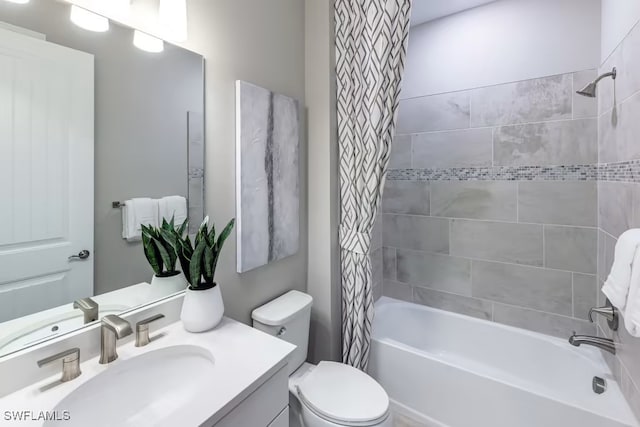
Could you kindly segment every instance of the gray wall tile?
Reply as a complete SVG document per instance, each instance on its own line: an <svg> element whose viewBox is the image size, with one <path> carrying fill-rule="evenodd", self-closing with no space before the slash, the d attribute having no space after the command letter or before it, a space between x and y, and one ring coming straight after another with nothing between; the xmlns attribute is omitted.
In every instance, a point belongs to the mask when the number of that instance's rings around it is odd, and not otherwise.
<svg viewBox="0 0 640 427"><path fill-rule="evenodd" d="M603 277L602 281L606 280L611 270L613 263L615 250L615 246L618 240L605 233L605 250L604 248L605 253L604 268Z"/></svg>
<svg viewBox="0 0 640 427"><path fill-rule="evenodd" d="M569 120L497 127L494 133L494 164L501 166L534 166L588 164L594 164L598 162L597 119L587 119Z"/></svg>
<svg viewBox="0 0 640 427"><path fill-rule="evenodd" d="M620 83L623 77L617 77L615 83L609 77L605 81L601 81L597 86L597 92L598 114L601 115L606 112L611 110L613 107L615 102L614 95L614 87ZM618 46L599 68L598 71L598 75L611 71L614 66L619 67L622 65L621 46ZM621 97L618 101L622 101Z"/></svg>
<svg viewBox="0 0 640 427"><path fill-rule="evenodd" d="M373 225L372 234L371 251L377 250L382 247L382 217L380 213L376 217Z"/></svg>
<svg viewBox="0 0 640 427"><path fill-rule="evenodd" d="M455 181L447 182L434 180L431 184L431 215L435 216L476 219L515 221L517 216L516 204L517 198L517 186L516 182L498 181Z"/></svg>
<svg viewBox="0 0 640 427"><path fill-rule="evenodd" d="M598 108L597 98L590 98L579 95L575 92L581 89L594 80L597 76L597 71L595 68L590 70L585 70L573 73L573 118L597 117L597 106Z"/></svg>
<svg viewBox="0 0 640 427"><path fill-rule="evenodd" d="M573 317L585 320L588 320L588 313L590 308L597 306L597 298L598 286L596 276L574 273L573 276L573 302L574 306L573 311Z"/></svg>
<svg viewBox="0 0 640 427"><path fill-rule="evenodd" d="M382 211L386 213L401 213L408 214L429 215L430 209L429 199L430 197L429 183L422 181L414 181L386 180L382 201Z"/></svg>
<svg viewBox="0 0 640 427"><path fill-rule="evenodd" d="M370 258L372 266L372 285L377 286L382 285L383 279L383 260L382 247L370 253Z"/></svg>
<svg viewBox="0 0 640 427"><path fill-rule="evenodd" d="M568 338L574 330L579 334L594 335L596 331L595 325L585 321L538 311L496 303L494 306L494 321L508 325L563 338Z"/></svg>
<svg viewBox="0 0 640 427"><path fill-rule="evenodd" d="M552 226L546 225L544 228L545 252L545 267L590 274L597 274L597 229L593 228L568 227L564 226Z"/></svg>
<svg viewBox="0 0 640 427"><path fill-rule="evenodd" d="M621 323L617 331L613 332L613 338L616 343L617 355L621 363L626 369L632 379L640 379L640 356L640 339L633 337L628 333L624 324L624 320L622 317Z"/></svg>
<svg viewBox="0 0 640 427"><path fill-rule="evenodd" d="M511 264L497 263L473 260L472 265L472 296L480 298L520 306L570 316L572 312L572 280L571 273Z"/></svg>
<svg viewBox="0 0 640 427"><path fill-rule="evenodd" d="M401 282L410 284L416 286L426 287L463 295L471 296L471 261L467 259L462 259L444 255L438 255L412 251L401 250L397 250L397 280Z"/></svg>
<svg viewBox="0 0 640 427"><path fill-rule="evenodd" d="M640 93L639 93L619 104L612 110L601 115L599 119L599 162L604 163L640 159L640 144L637 143L637 139L640 132L640 121L636 118L640 116Z"/></svg>
<svg viewBox="0 0 640 427"><path fill-rule="evenodd" d="M572 114L572 74L561 75L510 83L473 90L471 96L471 126L475 127L534 122L547 120L570 119Z"/></svg>
<svg viewBox="0 0 640 427"><path fill-rule="evenodd" d="M599 227L616 238L631 227L633 211L633 184L622 182L598 182L598 195Z"/></svg>
<svg viewBox="0 0 640 427"><path fill-rule="evenodd" d="M413 168L441 168L464 167L487 167L492 165L492 136L493 132L491 128L483 128L479 129L472 129L440 132L422 133L414 135L412 149Z"/></svg>
<svg viewBox="0 0 640 427"><path fill-rule="evenodd" d="M605 259L606 237L604 232L600 229L598 229L598 244L597 267L597 276L599 281L604 281L609 271L605 271Z"/></svg>
<svg viewBox="0 0 640 427"><path fill-rule="evenodd" d="M420 250L428 252L445 253L449 253L449 220L440 218L422 217L418 216L383 214L383 237L384 245L397 248Z"/></svg>
<svg viewBox="0 0 640 427"><path fill-rule="evenodd" d="M396 134L391 146L391 151L388 169L398 169L411 168L411 148L412 144L411 139L411 135L402 135Z"/></svg>
<svg viewBox="0 0 640 427"><path fill-rule="evenodd" d="M392 281L390 280L385 280L383 288L383 295L388 297L405 301L412 302L413 298L413 288L409 285Z"/></svg>
<svg viewBox="0 0 640 427"><path fill-rule="evenodd" d="M463 92L457 92L400 100L398 115L397 132L401 134L408 133L416 133L443 130L460 129L469 128L470 95L468 91Z"/></svg>
<svg viewBox="0 0 640 427"><path fill-rule="evenodd" d="M602 99L608 102L601 104L601 111L605 111L610 108L613 102L613 90L615 87L615 97L618 103L640 90L640 60L637 55L640 50L640 29L637 25L622 42L600 68L600 73L611 71L612 66L617 66L617 77L614 85L611 79L603 80L598 86L599 91L605 92L609 92L607 98ZM597 97L601 97L600 92Z"/></svg>
<svg viewBox="0 0 640 427"><path fill-rule="evenodd" d="M383 247L383 279L396 280L396 249L394 248Z"/></svg>
<svg viewBox="0 0 640 427"><path fill-rule="evenodd" d="M543 226L534 224L523 224L485 221L461 220L456 219L451 222L451 245L450 249L451 255L486 260L498 261L539 266L543 266Z"/></svg>
<svg viewBox="0 0 640 427"><path fill-rule="evenodd" d="M492 316L492 303L478 299L457 295L447 293L425 288L416 287L414 290L414 302L436 308L487 320L491 320Z"/></svg>
<svg viewBox="0 0 640 427"><path fill-rule="evenodd" d="M374 302L378 300L382 295L383 297L383 285L381 284L378 285L373 287L372 291L373 295L373 298Z"/></svg>
<svg viewBox="0 0 640 427"><path fill-rule="evenodd" d="M541 182L528 181L519 183L518 203L519 217L519 222L527 222L562 225L591 226L597 226L597 190L595 182L585 181L551 181Z"/></svg>

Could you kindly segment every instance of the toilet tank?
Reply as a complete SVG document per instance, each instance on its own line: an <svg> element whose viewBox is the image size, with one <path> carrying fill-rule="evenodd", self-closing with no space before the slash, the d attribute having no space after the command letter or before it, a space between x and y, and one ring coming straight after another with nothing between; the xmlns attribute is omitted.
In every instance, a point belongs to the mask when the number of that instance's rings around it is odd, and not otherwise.
<svg viewBox="0 0 640 427"><path fill-rule="evenodd" d="M292 354L288 364L289 375L301 366L307 358L312 297L302 292L293 290L255 309L252 313L253 327L257 329L284 340L297 346Z"/></svg>

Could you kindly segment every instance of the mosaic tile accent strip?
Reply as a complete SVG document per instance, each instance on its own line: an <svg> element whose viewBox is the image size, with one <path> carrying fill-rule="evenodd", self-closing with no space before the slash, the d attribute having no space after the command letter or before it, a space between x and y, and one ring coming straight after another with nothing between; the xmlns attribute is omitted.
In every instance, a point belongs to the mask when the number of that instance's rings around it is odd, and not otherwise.
<svg viewBox="0 0 640 427"><path fill-rule="evenodd" d="M392 169L388 171L387 179L391 180L436 181L500 180L513 181L594 181L598 179L598 165L570 165L568 166L533 166L499 167L461 168L433 169Z"/></svg>
<svg viewBox="0 0 640 427"><path fill-rule="evenodd" d="M632 160L630 161L611 163L604 163L599 165L598 169L598 181L607 181L630 182L640 183L640 160Z"/></svg>
<svg viewBox="0 0 640 427"><path fill-rule="evenodd" d="M498 181L502 180L509 181L604 181L640 183L640 159L622 162L612 163L604 163L597 165L532 166L504 167L455 168L439 169L389 169L386 179L393 180L430 181L462 181L485 180Z"/></svg>

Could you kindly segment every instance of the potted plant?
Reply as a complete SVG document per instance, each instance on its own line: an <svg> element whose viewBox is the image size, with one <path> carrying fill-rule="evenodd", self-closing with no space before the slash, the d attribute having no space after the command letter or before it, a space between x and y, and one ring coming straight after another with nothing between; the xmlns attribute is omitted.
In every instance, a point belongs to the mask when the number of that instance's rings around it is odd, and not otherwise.
<svg viewBox="0 0 640 427"><path fill-rule="evenodd" d="M214 280L217 263L224 243L234 227L235 219L231 219L217 238L213 224L209 230L209 217L206 217L196 235L193 245L188 235L177 240L176 251L181 265L189 284L186 291L181 314L181 319L185 329L190 332L202 332L213 328L219 324L224 313L224 306L220 288Z"/></svg>
<svg viewBox="0 0 640 427"><path fill-rule="evenodd" d="M151 226L142 225L142 238L144 253L146 258L154 272L151 282L150 294L154 298L160 298L185 289L187 285L186 277L181 271L176 269L177 260L176 243L185 231L188 222L186 221L176 229L174 223L174 218L169 222L163 219L162 226L158 228Z"/></svg>

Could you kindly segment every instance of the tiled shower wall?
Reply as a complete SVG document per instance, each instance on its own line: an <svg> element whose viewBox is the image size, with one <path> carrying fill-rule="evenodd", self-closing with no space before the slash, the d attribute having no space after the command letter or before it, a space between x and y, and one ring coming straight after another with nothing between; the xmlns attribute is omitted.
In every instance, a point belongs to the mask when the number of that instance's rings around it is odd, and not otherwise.
<svg viewBox="0 0 640 427"><path fill-rule="evenodd" d="M617 67L618 74L614 84L609 78L598 85L599 141L600 170L619 170L619 173L601 174L598 184L599 231L598 236L598 280L600 289L612 265L615 244L619 235L627 229L640 227L640 27L637 23L634 28L602 66L600 72L610 71L613 66ZM614 339L617 343L617 357L612 357L606 354L628 400L640 419L640 338L631 337L622 324L617 332L612 333L605 322L599 321L598 334ZM604 294L598 293L599 304L604 305Z"/></svg>
<svg viewBox="0 0 640 427"><path fill-rule="evenodd" d="M392 149L391 168L383 196L382 219L383 293L389 296L567 338L574 331L594 335L596 327L586 320L588 309L596 304L597 294L597 101L576 95L574 91L596 77L596 69L464 91L401 100L397 133Z"/></svg>

